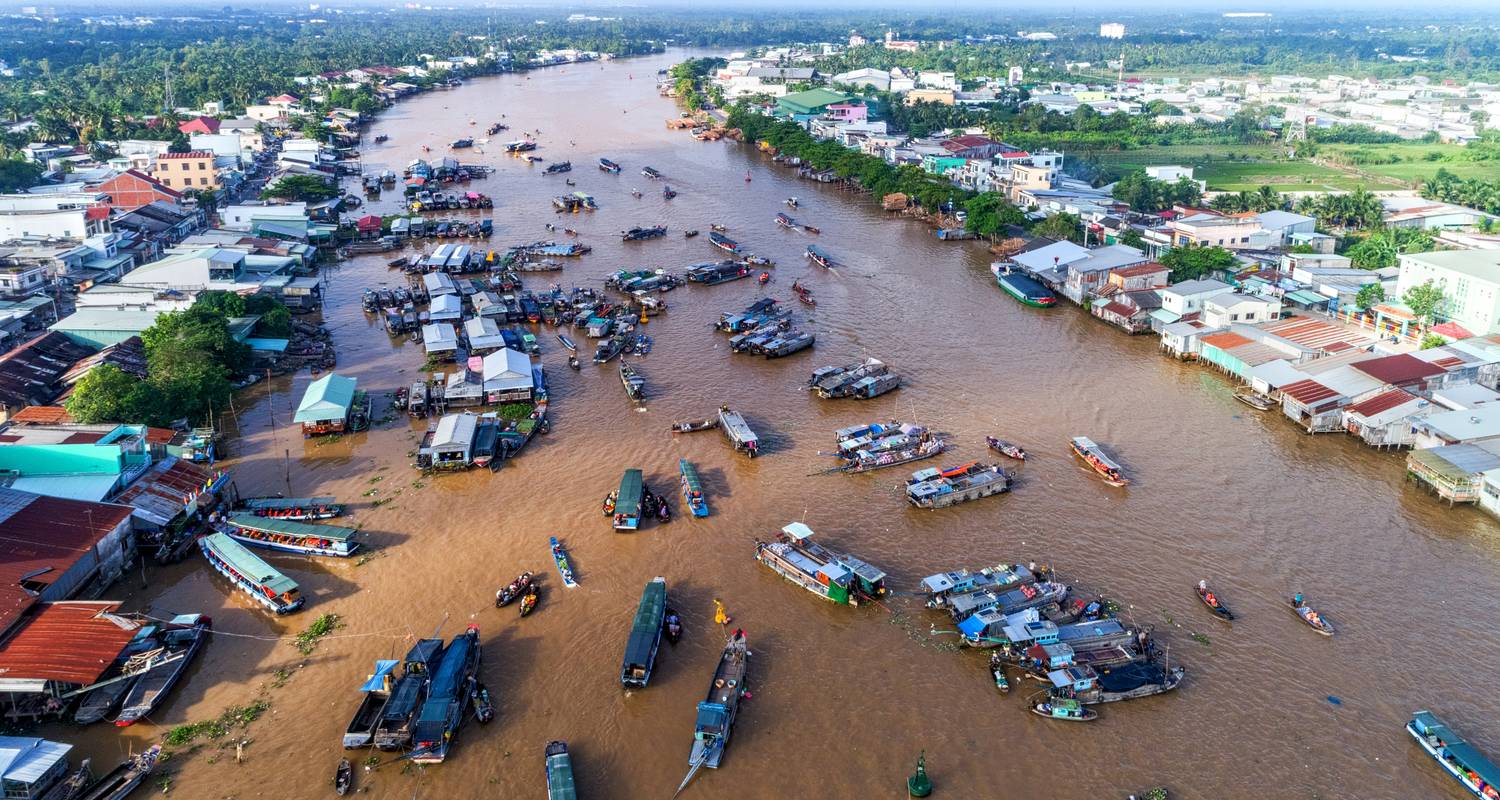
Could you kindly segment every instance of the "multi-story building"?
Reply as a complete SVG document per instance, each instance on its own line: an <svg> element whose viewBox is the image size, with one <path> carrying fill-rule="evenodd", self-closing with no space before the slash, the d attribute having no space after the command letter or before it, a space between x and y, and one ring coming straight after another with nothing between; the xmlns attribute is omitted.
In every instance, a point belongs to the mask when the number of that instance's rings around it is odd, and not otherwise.
<svg viewBox="0 0 1500 800"><path fill-rule="evenodd" d="M166 187L182 192L191 191L200 192L222 188L215 162L215 154L208 150L197 150L184 153L167 153L159 156L152 170L152 176Z"/></svg>

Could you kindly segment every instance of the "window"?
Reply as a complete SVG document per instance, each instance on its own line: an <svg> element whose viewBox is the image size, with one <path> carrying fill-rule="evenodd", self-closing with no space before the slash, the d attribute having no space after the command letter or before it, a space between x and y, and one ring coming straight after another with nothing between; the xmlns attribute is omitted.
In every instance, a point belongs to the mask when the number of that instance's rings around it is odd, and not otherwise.
<svg viewBox="0 0 1500 800"><path fill-rule="evenodd" d="M205 169L205 162L200 161L197 166L200 171Z"/></svg>
<svg viewBox="0 0 1500 800"><path fill-rule="evenodd" d="M1237 321L1241 318L1239 314L1231 314L1231 321Z"/></svg>

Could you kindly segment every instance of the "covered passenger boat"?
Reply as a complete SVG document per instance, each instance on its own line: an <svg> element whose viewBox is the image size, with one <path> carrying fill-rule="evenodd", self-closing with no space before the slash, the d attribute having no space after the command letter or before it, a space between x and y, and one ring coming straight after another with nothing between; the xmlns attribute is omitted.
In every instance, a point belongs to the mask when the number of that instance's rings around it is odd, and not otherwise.
<svg viewBox="0 0 1500 800"><path fill-rule="evenodd" d="M304 523L289 519L260 517L249 513L233 513L224 521L223 530L233 539L250 546L306 555L337 557L349 557L360 545L353 540L357 533L355 529L340 526Z"/></svg>
<svg viewBox="0 0 1500 800"><path fill-rule="evenodd" d="M679 460L680 481L683 497L694 517L705 517L709 515L708 507L699 476L693 464L684 458Z"/></svg>
<svg viewBox="0 0 1500 800"><path fill-rule="evenodd" d="M639 526L642 507L642 495L643 481L641 469L627 469L624 473L615 497L612 518L615 530L636 530Z"/></svg>
<svg viewBox="0 0 1500 800"><path fill-rule="evenodd" d="M621 672L621 682L624 687L644 688L649 681L659 649L667 600L667 588L665 578L658 575L646 584L627 640Z"/></svg>
<svg viewBox="0 0 1500 800"><path fill-rule="evenodd" d="M258 516L296 520L307 520L326 519L340 516L343 512L343 507L332 497L289 498L275 497L246 498L240 503L247 511Z"/></svg>
<svg viewBox="0 0 1500 800"><path fill-rule="evenodd" d="M292 613L304 604L296 583L267 564L225 533L216 533L199 539L199 548L216 571L228 578L236 587L260 604L277 614Z"/></svg>

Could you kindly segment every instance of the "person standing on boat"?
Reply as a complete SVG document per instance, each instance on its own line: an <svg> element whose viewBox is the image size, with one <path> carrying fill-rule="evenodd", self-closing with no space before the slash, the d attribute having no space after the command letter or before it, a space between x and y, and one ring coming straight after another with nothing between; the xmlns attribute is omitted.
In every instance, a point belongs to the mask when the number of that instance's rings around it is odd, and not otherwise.
<svg viewBox="0 0 1500 800"><path fill-rule="evenodd" d="M1296 606L1301 607L1304 601L1303 594L1299 592L1294 595L1293 600L1293 604Z"/></svg>

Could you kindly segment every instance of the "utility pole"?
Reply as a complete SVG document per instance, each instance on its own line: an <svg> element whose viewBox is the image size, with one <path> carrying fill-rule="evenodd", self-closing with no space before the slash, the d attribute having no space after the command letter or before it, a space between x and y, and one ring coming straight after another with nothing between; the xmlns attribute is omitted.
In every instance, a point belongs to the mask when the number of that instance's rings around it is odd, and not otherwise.
<svg viewBox="0 0 1500 800"><path fill-rule="evenodd" d="M175 100L173 92L170 68L170 63L163 66L164 80L164 104L163 113L170 112L175 109Z"/></svg>

